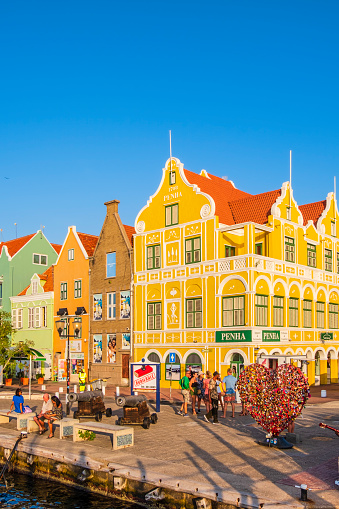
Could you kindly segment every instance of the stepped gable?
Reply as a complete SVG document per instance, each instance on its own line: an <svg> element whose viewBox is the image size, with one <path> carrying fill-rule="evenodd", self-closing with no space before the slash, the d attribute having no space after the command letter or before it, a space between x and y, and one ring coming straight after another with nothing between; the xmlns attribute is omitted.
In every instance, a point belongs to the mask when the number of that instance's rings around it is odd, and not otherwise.
<svg viewBox="0 0 339 509"><path fill-rule="evenodd" d="M326 207L326 200L322 200L324 201L320 201L306 204L302 205L299 205L299 209L303 216L304 222L303 224L306 225L310 219L316 225L317 222Z"/></svg>
<svg viewBox="0 0 339 509"><path fill-rule="evenodd" d="M94 252L96 245L98 241L98 236L82 233L77 232L77 234L88 256L92 256Z"/></svg>
<svg viewBox="0 0 339 509"><path fill-rule="evenodd" d="M200 175L185 169L184 170L185 175L189 183L197 185L201 191L211 196L214 200L216 209L215 213L219 218L219 222L228 225L234 224L234 220L233 215L229 206L229 202L243 198L253 196L248 193L239 190L235 188L232 182L205 172L206 176Z"/></svg>
<svg viewBox="0 0 339 509"><path fill-rule="evenodd" d="M234 201L228 203L234 219L234 224L249 222L254 222L258 224L266 224L268 220L268 217L271 213L271 209L277 198L281 196L281 189L279 189L260 194Z"/></svg>
<svg viewBox="0 0 339 509"><path fill-rule="evenodd" d="M123 226L125 230L132 247L133 247L133 236L136 232L134 227L127 225L123 225Z"/></svg>
<svg viewBox="0 0 339 509"><path fill-rule="evenodd" d="M38 274L40 280L45 281L45 285L43 287L43 291L45 292L49 292L54 290L54 265L53 265L47 269L43 274ZM28 288L32 285L28 285L25 289L18 294L18 296L21 296L26 295Z"/></svg>
<svg viewBox="0 0 339 509"><path fill-rule="evenodd" d="M36 234L35 232L34 234L26 235L26 236L15 239L5 242L1 242L0 245L0 254L1 254L3 247L6 246L8 250L9 255L12 257L33 238Z"/></svg>

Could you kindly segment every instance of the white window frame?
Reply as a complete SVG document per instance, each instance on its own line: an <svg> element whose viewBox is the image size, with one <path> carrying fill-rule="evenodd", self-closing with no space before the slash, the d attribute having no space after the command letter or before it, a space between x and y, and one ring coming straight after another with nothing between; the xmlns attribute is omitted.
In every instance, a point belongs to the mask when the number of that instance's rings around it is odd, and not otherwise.
<svg viewBox="0 0 339 509"><path fill-rule="evenodd" d="M42 265L47 267L48 265L48 255L45 254L33 253L32 258L32 263L35 265ZM41 257L46 257L46 264L41 263ZM39 257L39 262L37 263L34 261L34 257L37 256Z"/></svg>
<svg viewBox="0 0 339 509"><path fill-rule="evenodd" d="M116 320L116 292L108 292L107 295L107 320ZM111 303L109 302L110 298L110 296L112 296ZM110 312L111 310L111 317L109 316ZM114 295L115 299L113 298ZM113 302L114 300L115 300L115 302Z"/></svg>
<svg viewBox="0 0 339 509"><path fill-rule="evenodd" d="M34 328L34 308L28 308L28 328Z"/></svg>
<svg viewBox="0 0 339 509"><path fill-rule="evenodd" d="M32 283L32 294L37 294L38 292L38 280L33 280Z"/></svg>
<svg viewBox="0 0 339 509"><path fill-rule="evenodd" d="M47 306L42 306L40 309L40 325L42 328L46 328L47 326Z"/></svg>
<svg viewBox="0 0 339 509"><path fill-rule="evenodd" d="M70 249L68 249L68 261L74 261L74 248Z"/></svg>
<svg viewBox="0 0 339 509"><path fill-rule="evenodd" d="M23 308L19 308L18 310L17 308L17 327L18 329L22 329L23 325Z"/></svg>
<svg viewBox="0 0 339 509"><path fill-rule="evenodd" d="M13 309L12 312L12 326L15 330L17 327L17 309Z"/></svg>
<svg viewBox="0 0 339 509"><path fill-rule="evenodd" d="M35 328L40 328L41 325L39 324L41 323L40 316L40 307L36 307L35 309L34 307L34 324Z"/></svg>

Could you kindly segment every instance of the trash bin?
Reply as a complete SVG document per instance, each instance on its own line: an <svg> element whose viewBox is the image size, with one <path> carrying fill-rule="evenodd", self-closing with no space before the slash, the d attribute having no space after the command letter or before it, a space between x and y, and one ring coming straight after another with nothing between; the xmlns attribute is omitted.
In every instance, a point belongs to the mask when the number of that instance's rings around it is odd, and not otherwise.
<svg viewBox="0 0 339 509"><path fill-rule="evenodd" d="M321 390L321 396L322 398L326 398L327 396L327 391L325 390Z"/></svg>

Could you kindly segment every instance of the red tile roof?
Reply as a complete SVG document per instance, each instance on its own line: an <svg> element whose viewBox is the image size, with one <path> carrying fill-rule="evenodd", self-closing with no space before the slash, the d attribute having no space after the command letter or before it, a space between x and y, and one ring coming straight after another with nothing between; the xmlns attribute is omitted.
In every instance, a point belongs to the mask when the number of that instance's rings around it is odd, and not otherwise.
<svg viewBox="0 0 339 509"><path fill-rule="evenodd" d="M222 178L209 174L208 173L209 178L184 169L185 175L187 179L191 184L195 184L199 187L201 191L211 196L214 200L216 208L216 215L218 215L221 223L229 225L234 224L233 216L229 206L229 202L242 198L251 196L250 194L236 189L232 183Z"/></svg>
<svg viewBox="0 0 339 509"><path fill-rule="evenodd" d="M133 236L136 232L134 227L126 225L123 225L130 242L133 247Z"/></svg>
<svg viewBox="0 0 339 509"><path fill-rule="evenodd" d="M321 201L302 205L299 206L299 209L303 216L304 221L304 225L306 225L309 220L312 220L314 224L316 224L323 211L325 210L326 204L326 200Z"/></svg>
<svg viewBox="0 0 339 509"><path fill-rule="evenodd" d="M271 213L271 208L281 194L281 189L277 190L271 191L230 202L228 203L233 216L234 224L249 222L254 222L260 224L264 224L268 222L268 217Z"/></svg>
<svg viewBox="0 0 339 509"><path fill-rule="evenodd" d="M98 236L87 234L77 232L77 233L82 244L88 256L92 256L94 252L96 245L98 241Z"/></svg>
<svg viewBox="0 0 339 509"><path fill-rule="evenodd" d="M8 252L11 257L12 257L36 235L36 233L25 236L5 242L0 243L0 253L2 252L2 248L7 245Z"/></svg>
<svg viewBox="0 0 339 509"><path fill-rule="evenodd" d="M60 255L60 253L62 246L62 245L55 244L51 243L51 245L58 255L59 253Z"/></svg>
<svg viewBox="0 0 339 509"><path fill-rule="evenodd" d="M47 269L43 274L38 275L41 280L45 281L45 285L43 287L43 291L45 292L49 292L54 290L54 267L53 265ZM18 294L18 296L22 296L27 294L26 293L30 285L28 285L25 289Z"/></svg>

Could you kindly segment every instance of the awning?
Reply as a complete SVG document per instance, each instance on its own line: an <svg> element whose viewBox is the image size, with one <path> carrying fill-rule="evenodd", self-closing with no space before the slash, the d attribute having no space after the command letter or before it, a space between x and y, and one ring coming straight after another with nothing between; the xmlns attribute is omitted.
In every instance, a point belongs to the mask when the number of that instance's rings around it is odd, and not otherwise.
<svg viewBox="0 0 339 509"><path fill-rule="evenodd" d="M37 350L33 348L31 348L30 351L30 355L32 356L32 360L35 361L39 361L46 362L46 359L42 353ZM17 356L11 358L13 359L11 360L28 361L29 361L29 355L19 356L15 355Z"/></svg>

